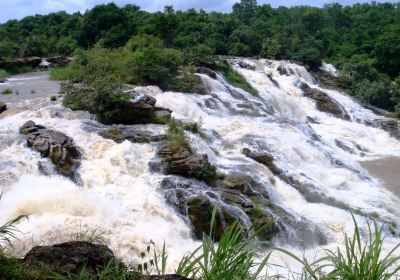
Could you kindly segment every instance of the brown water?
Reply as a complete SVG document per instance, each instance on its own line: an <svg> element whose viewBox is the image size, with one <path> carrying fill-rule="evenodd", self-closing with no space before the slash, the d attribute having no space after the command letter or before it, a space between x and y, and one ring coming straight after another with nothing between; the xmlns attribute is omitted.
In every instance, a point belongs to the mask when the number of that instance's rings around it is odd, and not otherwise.
<svg viewBox="0 0 400 280"><path fill-rule="evenodd" d="M5 83L0 83L0 92L6 89L10 89L14 93L5 95L0 93L0 101L8 103L14 103L18 101L50 96L55 95L59 92L59 82L49 80L49 72L31 72L33 73L28 73L9 77Z"/></svg>
<svg viewBox="0 0 400 280"><path fill-rule="evenodd" d="M400 157L387 157L381 159L369 161L360 162L361 165L368 170L371 175L379 179L383 182L384 186L395 194L400 197Z"/></svg>

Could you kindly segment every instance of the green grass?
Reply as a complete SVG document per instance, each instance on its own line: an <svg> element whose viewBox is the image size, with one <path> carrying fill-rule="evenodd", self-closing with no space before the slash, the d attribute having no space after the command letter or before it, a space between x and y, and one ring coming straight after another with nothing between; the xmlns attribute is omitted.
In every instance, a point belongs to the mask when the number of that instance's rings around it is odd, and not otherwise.
<svg viewBox="0 0 400 280"><path fill-rule="evenodd" d="M14 92L10 89L8 88L1 91L2 96L3 95L9 95L13 93Z"/></svg>
<svg viewBox="0 0 400 280"><path fill-rule="evenodd" d="M69 80L73 80L75 76L74 74L75 70L70 67L66 66L68 67L52 68L50 71L50 79L52 80L65 81Z"/></svg>
<svg viewBox="0 0 400 280"><path fill-rule="evenodd" d="M335 250L326 250L326 255L310 263L307 259L302 259L288 251L281 249L276 249L291 257L303 265L303 273L300 279L329 280L381 280L398 279L400 270L400 257L399 252L400 244L391 249L388 254L382 251L384 241L382 228L379 228L374 220L372 229L368 221L368 233L367 240L362 240L361 232L353 215L353 219L355 228L352 236L344 235L344 242L345 246L343 250L339 248Z"/></svg>
<svg viewBox="0 0 400 280"><path fill-rule="evenodd" d="M185 136L184 130L181 125L179 125L175 119L171 118L168 123L167 140L168 146L171 151L175 151L179 149L181 147L187 147L190 145L189 144Z"/></svg>
<svg viewBox="0 0 400 280"><path fill-rule="evenodd" d="M258 96L258 93L256 89L251 86L243 76L233 69L231 65L225 60L223 60L217 63L217 70L221 72L225 78L230 84L234 86L242 89L248 92L254 96Z"/></svg>

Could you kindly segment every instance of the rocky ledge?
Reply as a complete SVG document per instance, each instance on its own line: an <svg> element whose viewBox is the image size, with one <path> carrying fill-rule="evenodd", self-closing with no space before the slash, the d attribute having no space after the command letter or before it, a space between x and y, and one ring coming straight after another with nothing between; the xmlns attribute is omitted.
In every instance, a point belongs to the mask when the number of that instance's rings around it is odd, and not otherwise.
<svg viewBox="0 0 400 280"><path fill-rule="evenodd" d="M378 119L374 121L374 125L388 132L390 135L391 136L399 140L400 140L400 127L399 122L397 119L391 118L384 118L382 119Z"/></svg>
<svg viewBox="0 0 400 280"><path fill-rule="evenodd" d="M0 101L0 114L5 111L7 110L7 105L3 102Z"/></svg>
<svg viewBox="0 0 400 280"><path fill-rule="evenodd" d="M325 93L321 91L311 87L304 83L303 82L300 88L303 90L305 96L312 99L316 102L317 109L323 112L329 113L333 115L338 118L349 120L350 118L344 108Z"/></svg>
<svg viewBox="0 0 400 280"><path fill-rule="evenodd" d="M21 134L26 135L27 141L27 145L40 153L42 157L50 159L58 173L71 179L79 185L81 181L77 169L80 165L81 153L79 148L75 144L72 138L60 132L49 129L41 125L37 125L32 121L27 121L20 129ZM47 175L51 174L52 172L51 168L44 162L39 162L39 167L41 171Z"/></svg>
<svg viewBox="0 0 400 280"><path fill-rule="evenodd" d="M156 142L165 140L167 136L166 137L165 131L160 133L151 129L139 128L135 126L116 125L112 125L112 126L99 132L99 135L107 139L111 139L117 143L121 143L126 140L135 143L143 143Z"/></svg>
<svg viewBox="0 0 400 280"><path fill-rule="evenodd" d="M83 269L91 276L95 277L97 275L110 264L114 264L119 267L119 271L128 267L115 257L114 253L106 246L83 241L72 241L51 246L38 246L31 249L21 261L27 271L38 271L45 275L48 270L51 275L58 274L69 277L79 275ZM133 272L130 279L135 280L190 280L186 278L178 275L167 275L157 276L153 275L147 276L143 276ZM42 278L45 279L54 279L52 278Z"/></svg>

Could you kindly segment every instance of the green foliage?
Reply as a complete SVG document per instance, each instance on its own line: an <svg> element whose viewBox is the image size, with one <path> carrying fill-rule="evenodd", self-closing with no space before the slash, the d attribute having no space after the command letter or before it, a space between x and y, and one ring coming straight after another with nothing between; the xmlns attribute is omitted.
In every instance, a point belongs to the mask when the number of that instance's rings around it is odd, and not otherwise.
<svg viewBox="0 0 400 280"><path fill-rule="evenodd" d="M92 229L88 228L84 230L80 224L80 229L78 233L71 234L70 239L72 241L83 241L92 243L97 244L105 245L107 244L107 240L104 236L105 232L97 229Z"/></svg>
<svg viewBox="0 0 400 280"><path fill-rule="evenodd" d="M2 69L0 69L0 78L5 78L9 76L9 74L6 70Z"/></svg>
<svg viewBox="0 0 400 280"><path fill-rule="evenodd" d="M171 118L169 122L168 123L168 127L167 136L168 146L171 151L175 151L181 147L188 147L189 145L187 140L185 137L184 129L179 125L175 119Z"/></svg>
<svg viewBox="0 0 400 280"><path fill-rule="evenodd" d="M3 95L9 95L13 93L13 91L11 89L7 88L1 91L2 96Z"/></svg>
<svg viewBox="0 0 400 280"><path fill-rule="evenodd" d="M189 175L194 177L200 180L202 180L208 183L210 183L214 182L219 179L219 174L218 174L216 166L207 161L204 161L200 169L201 170L198 170L189 174Z"/></svg>
<svg viewBox="0 0 400 280"><path fill-rule="evenodd" d="M19 74L28 73L33 71L32 67L28 66L14 66L10 67L7 67L7 72L11 75L15 75Z"/></svg>
<svg viewBox="0 0 400 280"><path fill-rule="evenodd" d="M260 53L260 56L271 59L275 59L278 58L281 51L281 46L278 39L276 38L267 38L262 41L262 45Z"/></svg>
<svg viewBox="0 0 400 280"><path fill-rule="evenodd" d="M77 75L75 72L75 70L70 66L66 66L68 67L55 68L51 68L50 75L50 79L53 80L63 81L74 80Z"/></svg>
<svg viewBox="0 0 400 280"><path fill-rule="evenodd" d="M154 242L151 240L146 247L146 251L141 253L140 257L142 261L138 264L136 269L139 273L147 275L165 275L168 256L166 250L165 242L164 242L161 253L159 253Z"/></svg>
<svg viewBox="0 0 400 280"><path fill-rule="evenodd" d="M148 47L152 47L157 49L161 49L165 47L165 45L163 41L159 38L151 35L145 34L142 34L135 36L130 39L125 46L125 49L130 52L134 52L142 49Z"/></svg>
<svg viewBox="0 0 400 280"><path fill-rule="evenodd" d="M234 86L242 89L246 91L255 96L259 95L258 94L257 90L252 87L246 80L245 78L232 68L230 64L225 60L221 60L217 65L217 70L221 72L229 83Z"/></svg>
<svg viewBox="0 0 400 280"><path fill-rule="evenodd" d="M185 72L182 76L178 77L171 81L170 85L168 85L168 90L187 93L192 93L204 94L208 93L201 79L198 75L193 74L189 74Z"/></svg>
<svg viewBox="0 0 400 280"><path fill-rule="evenodd" d="M301 49L295 57L295 59L299 60L305 63L313 69L317 69L321 64L322 60L320 52L315 48L303 48L305 49Z"/></svg>
<svg viewBox="0 0 400 280"><path fill-rule="evenodd" d="M196 66L213 66L215 61L214 56L214 52L212 48L204 44L199 44L185 51L185 63L188 64Z"/></svg>
<svg viewBox="0 0 400 280"><path fill-rule="evenodd" d="M149 84L158 85L162 88L166 88L174 82L179 67L182 63L182 54L178 50L170 49L162 49L151 46L149 47L145 47L137 51L133 55L133 68L134 82L142 84Z"/></svg>
<svg viewBox="0 0 400 280"><path fill-rule="evenodd" d="M193 133L198 134L200 131L200 124L198 122L194 122L189 124L184 125L184 130L189 131Z"/></svg>
<svg viewBox="0 0 400 280"><path fill-rule="evenodd" d="M303 268L303 272L302 279L329 280L347 280L351 279L356 280L389 280L399 276L400 266L398 263L400 259L398 252L400 244L391 249L388 254L382 251L384 243L382 228L379 228L375 220L373 230L368 222L368 231L367 240L363 241L361 232L353 215L355 228L352 237L345 234L344 239L345 248L342 250L338 247L336 251L330 250L326 250L326 256L316 260L311 263L308 260L299 258L289 251L281 249L275 249L286 254L302 264Z"/></svg>

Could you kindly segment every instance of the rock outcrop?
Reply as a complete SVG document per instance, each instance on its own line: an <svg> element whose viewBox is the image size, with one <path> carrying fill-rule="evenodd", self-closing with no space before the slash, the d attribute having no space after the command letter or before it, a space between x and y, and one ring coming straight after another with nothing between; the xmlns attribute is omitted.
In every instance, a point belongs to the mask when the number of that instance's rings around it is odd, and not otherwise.
<svg viewBox="0 0 400 280"><path fill-rule="evenodd" d="M107 247L103 245L98 245L82 241L71 241L73 242L68 242L51 246L40 246L32 248L26 255L23 260L24 265L29 269L35 270L39 270L44 267L58 273L65 274L71 273L74 274L79 274L84 267L90 274L94 275L103 268L110 262L119 262L115 257L112 251Z"/></svg>
<svg viewBox="0 0 400 280"><path fill-rule="evenodd" d="M212 69L205 67L197 67L196 70L197 73L202 74L208 75L210 77L214 79L216 79L216 74Z"/></svg>
<svg viewBox="0 0 400 280"><path fill-rule="evenodd" d="M17 58L13 60L9 61L0 61L0 68L7 69L14 67L28 66L34 68L38 67L41 62L42 62L42 58L40 57L24 57L22 58Z"/></svg>
<svg viewBox="0 0 400 280"><path fill-rule="evenodd" d="M0 101L0 114L5 111L7 110L7 105L3 102Z"/></svg>
<svg viewBox="0 0 400 280"><path fill-rule="evenodd" d="M114 125L109 128L99 132L99 135L107 139L111 139L117 143L121 143L126 140L135 143L145 143L162 141L166 139L166 134L162 133L160 134L151 130L138 129L132 126Z"/></svg>
<svg viewBox="0 0 400 280"><path fill-rule="evenodd" d="M314 100L315 100L318 110L334 115L336 117L341 118L347 120L351 118L349 116L342 106L335 101L325 93L316 89L310 87L306 84L304 83L300 86L303 91L305 96Z"/></svg>
<svg viewBox="0 0 400 280"><path fill-rule="evenodd" d="M60 174L70 178L76 183L80 184L80 179L77 170L80 164L81 153L79 148L75 145L73 139L62 133L49 129L41 125L37 125L32 121L27 121L20 129L20 133L26 135L27 139L27 145L40 153L42 157L49 158L52 162Z"/></svg>
<svg viewBox="0 0 400 280"><path fill-rule="evenodd" d="M385 118L383 119L378 119L374 121L375 126L376 126L386 131L393 137L399 140L400 140L400 127L399 122L397 119L391 118Z"/></svg>
<svg viewBox="0 0 400 280"><path fill-rule="evenodd" d="M149 95L143 95L139 96L133 96L132 99L127 102L127 104L122 107L117 114L110 119L104 120L99 119L102 123L109 124L136 124L159 123L164 123L168 121L171 116L172 111L168 109L156 106L156 99Z"/></svg>

